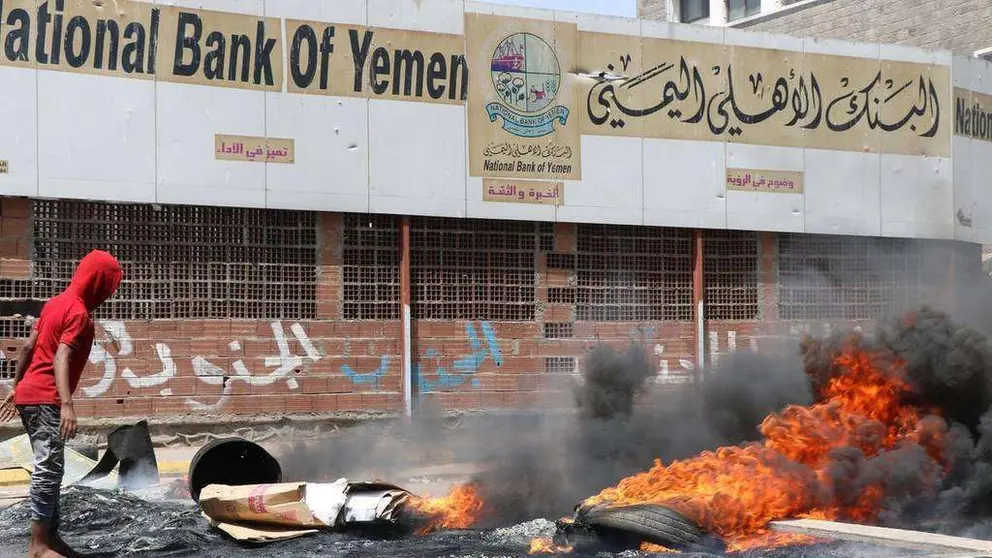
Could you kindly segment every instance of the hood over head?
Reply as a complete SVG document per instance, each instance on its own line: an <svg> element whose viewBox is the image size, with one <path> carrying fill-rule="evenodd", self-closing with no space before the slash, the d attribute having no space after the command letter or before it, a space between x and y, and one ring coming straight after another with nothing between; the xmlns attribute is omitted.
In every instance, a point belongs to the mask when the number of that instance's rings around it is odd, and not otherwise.
<svg viewBox="0 0 992 558"><path fill-rule="evenodd" d="M123 272L119 263L112 255L107 252L99 250L93 250L80 261L69 287L68 290L80 298L89 310L93 310L114 294L117 290L123 278Z"/></svg>

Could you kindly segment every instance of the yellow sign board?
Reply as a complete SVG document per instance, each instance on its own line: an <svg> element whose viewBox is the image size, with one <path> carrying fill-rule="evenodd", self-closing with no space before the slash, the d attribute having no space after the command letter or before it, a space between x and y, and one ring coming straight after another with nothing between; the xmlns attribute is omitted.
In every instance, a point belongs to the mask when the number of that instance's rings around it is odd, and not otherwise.
<svg viewBox="0 0 992 558"><path fill-rule="evenodd" d="M8 172L8 161L4 160L0 160L0 174L7 174Z"/></svg>
<svg viewBox="0 0 992 558"><path fill-rule="evenodd" d="M523 203L560 206L564 204L564 188L562 182L547 182L523 180L483 179L483 201L498 202Z"/></svg>
<svg viewBox="0 0 992 558"><path fill-rule="evenodd" d="M574 22L516 18L470 12L465 14L465 36L448 34L270 17L130 0L65 2L6 0L0 2L0 66L264 91L463 105L467 106L469 175L481 177L564 181L582 179L581 135L698 140L948 158L953 132L992 141L991 97L951 89L950 65L917 63L583 31Z"/></svg>
<svg viewBox="0 0 992 558"><path fill-rule="evenodd" d="M643 38L587 32L578 34L578 67L586 78L581 89L582 134L710 141L944 157L950 156L949 108L951 103L949 66L923 64L654 38Z"/></svg>
<svg viewBox="0 0 992 558"><path fill-rule="evenodd" d="M293 139L270 138L215 134L214 139L215 159L219 160L293 164L295 160Z"/></svg>
<svg viewBox="0 0 992 558"><path fill-rule="evenodd" d="M577 24L572 23L519 19L480 14L467 14L465 20L468 67L479 69L470 73L468 103L469 164L470 175L519 179L581 180L580 113L576 112L580 97L579 83L571 73L575 65L574 54L578 36Z"/></svg>
<svg viewBox="0 0 992 558"><path fill-rule="evenodd" d="M733 191L781 193L794 193L799 194L803 193L803 172L793 171L762 170L754 169L737 169L727 168L726 179L727 190Z"/></svg>

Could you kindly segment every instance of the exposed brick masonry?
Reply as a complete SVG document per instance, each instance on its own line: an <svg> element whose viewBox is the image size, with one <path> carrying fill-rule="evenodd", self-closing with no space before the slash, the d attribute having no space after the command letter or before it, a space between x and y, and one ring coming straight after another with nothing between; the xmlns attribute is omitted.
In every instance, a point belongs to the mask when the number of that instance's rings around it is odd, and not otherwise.
<svg viewBox="0 0 992 558"><path fill-rule="evenodd" d="M342 278L344 216L325 212L317 220L316 319L207 319L102 320L97 326L97 341L77 399L82 415L106 417L192 414L329 414L351 412L396 412L402 409L400 319L344 320ZM418 372L416 402L432 400L449 409L505 409L572 405L565 390L584 354L600 341L620 347L633 343L645 347L663 383L687 376L696 360L692 319L680 310L660 321L578 321L577 310L581 304L606 304L599 312L628 312L680 300L685 272L680 232L558 224L541 228L535 248L534 319L512 321L483 319L521 298L518 291L508 294L498 285L490 285L491 304L478 304L478 320L414 319L412 326L414 364ZM708 320L707 357L795 337L815 324L778 321L777 235L741 236L720 232L722 256L732 269L713 269L720 276L709 291L722 294L723 305L711 310L739 316L733 297L755 309L746 319ZM29 277L32 248L31 203L25 200L0 199L0 285ZM436 281L445 300L460 300L463 279L460 273L474 273L492 283L503 253L493 248L485 268L454 264L454 287L446 277ZM1 317L0 342L5 364L0 374L10 374L24 326L19 317ZM628 269L601 269L595 266L613 266L612 254L627 254L632 245L644 260ZM526 233L526 227L513 224L501 238ZM664 257L651 259L655 245L666 251ZM141 275L140 264L133 264L131 276ZM446 253L457 257L466 252L449 248ZM434 221L432 231L449 226ZM389 255L379 264L390 267ZM215 267L226 262L203 262Z"/></svg>
<svg viewBox="0 0 992 558"><path fill-rule="evenodd" d="M987 0L830 0L794 10L790 10L734 25L735 28L804 37L831 38L855 41L906 45L930 49L950 50L959 54L970 55L977 50L992 47L992 4ZM664 0L642 0L640 6L641 17L652 19L664 19Z"/></svg>

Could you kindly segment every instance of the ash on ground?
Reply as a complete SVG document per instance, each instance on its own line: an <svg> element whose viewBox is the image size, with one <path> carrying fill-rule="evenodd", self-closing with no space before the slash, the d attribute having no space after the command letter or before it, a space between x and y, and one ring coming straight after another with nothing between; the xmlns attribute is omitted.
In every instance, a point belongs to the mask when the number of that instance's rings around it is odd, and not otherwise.
<svg viewBox="0 0 992 558"><path fill-rule="evenodd" d="M427 536L398 539L371 539L336 533L322 533L314 536L257 547L247 547L234 543L211 528L192 502L163 499L155 490L141 492L147 499L132 494L81 487L70 487L62 492L63 537L81 551L95 557L161 557L194 556L213 558L236 556L253 556L279 558L304 557L320 555L346 558L401 557L489 558L526 557L531 538L548 537L554 533L554 523L543 518L515 526L485 531L448 531ZM910 551L871 548L860 545L832 544L745 552L735 555L744 558L893 558L918 554ZM24 502L0 512L0 556L25 555L28 537L29 508ZM619 554L568 554L576 558L639 558L653 555L640 552L626 552ZM673 554L664 556L712 558L712 554Z"/></svg>

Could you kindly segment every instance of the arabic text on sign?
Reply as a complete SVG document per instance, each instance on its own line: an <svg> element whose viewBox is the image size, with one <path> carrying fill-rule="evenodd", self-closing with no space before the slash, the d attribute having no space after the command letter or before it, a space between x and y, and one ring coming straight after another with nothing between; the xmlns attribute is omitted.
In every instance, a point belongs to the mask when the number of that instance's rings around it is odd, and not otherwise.
<svg viewBox="0 0 992 558"><path fill-rule="evenodd" d="M728 169L726 175L726 185L728 190L736 191L782 193L803 193L803 187L802 172L794 171L779 171L744 169Z"/></svg>
<svg viewBox="0 0 992 558"><path fill-rule="evenodd" d="M563 205L563 184L559 182L549 182L518 180L508 180L486 179L483 183L483 200L490 202L500 202L523 203L551 205Z"/></svg>
<svg viewBox="0 0 992 558"><path fill-rule="evenodd" d="M587 114L593 133L666 137L687 137L773 145L806 146L916 154L923 148L931 155L944 156L949 152L948 132L948 92L942 77L947 67L884 62L879 68L878 61L855 61L839 70L833 56L787 53L792 59L771 71L762 62L756 50L741 47L727 64L726 55L702 46L690 47L683 43L659 40L661 44L644 48L643 55L665 53L647 64L643 71L632 70L630 77L598 76L587 94ZM687 51L683 56L673 53L673 48ZM879 132L867 137L866 131Z"/></svg>
<svg viewBox="0 0 992 558"><path fill-rule="evenodd" d="M293 145L293 140L287 139L215 135L215 158L221 160L279 163L294 164Z"/></svg>

